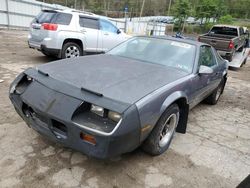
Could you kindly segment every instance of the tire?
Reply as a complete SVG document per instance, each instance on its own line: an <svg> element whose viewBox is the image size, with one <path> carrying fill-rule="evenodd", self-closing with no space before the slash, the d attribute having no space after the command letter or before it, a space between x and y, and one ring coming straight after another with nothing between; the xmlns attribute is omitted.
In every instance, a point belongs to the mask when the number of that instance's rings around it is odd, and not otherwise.
<svg viewBox="0 0 250 188"><path fill-rule="evenodd" d="M245 44L240 48L239 47L238 52L242 52L244 48Z"/></svg>
<svg viewBox="0 0 250 188"><path fill-rule="evenodd" d="M72 42L68 42L64 44L62 49L61 56L63 59L66 58L78 57L83 55L83 51L81 47L76 43Z"/></svg>
<svg viewBox="0 0 250 188"><path fill-rule="evenodd" d="M219 85L213 92L212 94L205 99L205 102L208 104L213 105L217 104L218 101L222 93L223 93L226 82L224 78Z"/></svg>
<svg viewBox="0 0 250 188"><path fill-rule="evenodd" d="M56 56L51 54L47 52L41 51L45 56L50 57L56 57Z"/></svg>
<svg viewBox="0 0 250 188"><path fill-rule="evenodd" d="M174 105L169 106L163 114L148 137L142 145L142 149L146 152L154 156L159 155L166 151L169 147L174 135L176 127L177 127L179 119L179 108L177 104L172 104ZM166 131L167 125L169 125L169 130Z"/></svg>
<svg viewBox="0 0 250 188"><path fill-rule="evenodd" d="M233 54L232 54L226 58L230 63L233 59Z"/></svg>

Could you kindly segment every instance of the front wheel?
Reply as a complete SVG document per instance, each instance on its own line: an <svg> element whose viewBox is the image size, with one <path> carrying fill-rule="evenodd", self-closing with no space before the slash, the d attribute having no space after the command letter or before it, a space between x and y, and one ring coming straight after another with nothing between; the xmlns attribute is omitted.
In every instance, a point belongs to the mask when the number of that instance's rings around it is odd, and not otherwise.
<svg viewBox="0 0 250 188"><path fill-rule="evenodd" d="M76 43L72 42L68 42L63 45L61 57L64 59L65 58L69 58L78 57L83 55L83 51L81 47Z"/></svg>
<svg viewBox="0 0 250 188"><path fill-rule="evenodd" d="M177 104L174 104L167 108L167 109L162 115L149 136L145 141L142 146L142 149L146 152L152 155L159 155L166 151L169 147L174 135L176 127L177 127L179 119L179 108Z"/></svg>

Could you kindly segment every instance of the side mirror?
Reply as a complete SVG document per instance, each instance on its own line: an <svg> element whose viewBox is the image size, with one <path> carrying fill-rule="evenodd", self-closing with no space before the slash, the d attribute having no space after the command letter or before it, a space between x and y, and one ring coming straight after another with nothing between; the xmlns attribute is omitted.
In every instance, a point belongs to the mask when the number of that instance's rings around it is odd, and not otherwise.
<svg viewBox="0 0 250 188"><path fill-rule="evenodd" d="M117 34L120 34L121 32L121 30L119 29L117 29Z"/></svg>
<svg viewBox="0 0 250 188"><path fill-rule="evenodd" d="M207 66L201 65L199 69L199 74L202 75L212 74L214 72L213 69Z"/></svg>

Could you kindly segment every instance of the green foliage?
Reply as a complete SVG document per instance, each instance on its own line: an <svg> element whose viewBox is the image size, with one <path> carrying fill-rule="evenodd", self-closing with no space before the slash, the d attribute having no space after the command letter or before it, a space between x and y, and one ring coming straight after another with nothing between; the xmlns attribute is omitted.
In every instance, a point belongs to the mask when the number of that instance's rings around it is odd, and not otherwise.
<svg viewBox="0 0 250 188"><path fill-rule="evenodd" d="M227 14L227 15L220 17L219 21L217 22L224 24L232 24L233 22L233 17L231 15Z"/></svg>
<svg viewBox="0 0 250 188"><path fill-rule="evenodd" d="M243 19L250 18L250 0L171 0L172 3L170 11L172 16L174 12L175 14L175 9L178 4L185 2L184 5L187 9L183 10L179 5L179 13L181 14L182 10L185 12L189 12L188 16L194 16L198 19L202 18L204 22L208 22L208 18L214 18L218 20L223 16L230 14L234 18L241 18ZM120 17L124 16L124 8L127 4L129 8L129 16L139 16L142 5L143 0L38 0L50 3L55 3L67 6L73 8L76 6L76 8L81 10L83 9L100 14L115 17ZM145 4L142 16L167 15L170 2L170 0L145 0Z"/></svg>
<svg viewBox="0 0 250 188"><path fill-rule="evenodd" d="M213 20L213 22L220 19L220 17L226 15L227 11L228 13L228 8L226 5L226 1L222 0L201 0L198 6L196 7L195 14L196 19L201 19L203 24L207 25L207 24L211 22L211 17Z"/></svg>
<svg viewBox="0 0 250 188"><path fill-rule="evenodd" d="M174 11L174 17L176 20L175 25L175 29L176 27L178 31L182 31L181 30L186 19L187 19L191 12L190 9L191 6L188 0L179 0L174 4L173 11L174 9L173 13Z"/></svg>

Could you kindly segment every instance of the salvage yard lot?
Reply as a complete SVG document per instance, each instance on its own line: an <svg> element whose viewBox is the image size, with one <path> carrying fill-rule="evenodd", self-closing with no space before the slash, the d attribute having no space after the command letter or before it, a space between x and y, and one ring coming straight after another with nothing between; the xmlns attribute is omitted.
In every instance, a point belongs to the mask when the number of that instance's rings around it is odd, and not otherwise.
<svg viewBox="0 0 250 188"><path fill-rule="evenodd" d="M9 85L18 73L27 68L55 60L44 56L40 52L27 48L27 31L14 31L0 30L0 80L4 80L0 85L0 187L88 187L92 188L101 187L115 188L122 187L234 187L242 181L250 172L250 61L238 71L229 71L229 77L224 93L216 106L201 104L190 112L187 131L185 135L177 134L169 150L161 156L153 157L146 154L139 149L135 151L110 160L97 160L86 156L70 149L65 148L58 144L53 143L40 136L26 125L16 113L8 98Z"/></svg>

